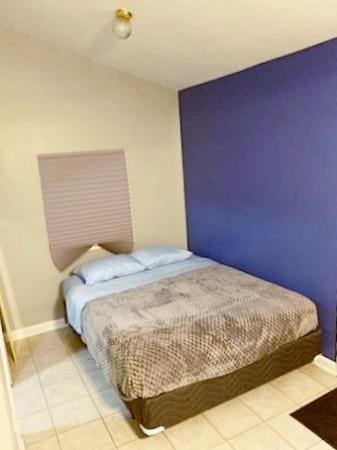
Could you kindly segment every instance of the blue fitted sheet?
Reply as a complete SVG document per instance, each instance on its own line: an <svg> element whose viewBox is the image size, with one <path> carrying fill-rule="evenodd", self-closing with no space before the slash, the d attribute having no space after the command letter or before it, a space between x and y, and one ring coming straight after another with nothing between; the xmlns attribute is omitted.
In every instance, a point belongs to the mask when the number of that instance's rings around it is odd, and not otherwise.
<svg viewBox="0 0 337 450"><path fill-rule="evenodd" d="M86 303L97 298L103 297L147 284L195 270L205 268L215 263L211 260L193 255L184 261L163 266L141 272L135 274L114 279L92 285L86 285L81 278L75 275L69 277L63 283L63 292L66 304L68 320L72 327L81 335L81 313Z"/></svg>

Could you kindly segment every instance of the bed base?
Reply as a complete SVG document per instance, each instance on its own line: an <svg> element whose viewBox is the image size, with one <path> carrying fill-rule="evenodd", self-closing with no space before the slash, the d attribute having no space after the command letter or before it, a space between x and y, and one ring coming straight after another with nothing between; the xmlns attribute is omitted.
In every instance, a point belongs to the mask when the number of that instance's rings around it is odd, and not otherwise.
<svg viewBox="0 0 337 450"><path fill-rule="evenodd" d="M286 373L312 361L315 356L320 353L321 345L321 330L317 330L291 343L284 345L274 352L258 361L227 375L203 381L167 392L151 398L137 399L125 403L132 415L138 422L142 431L147 435L156 434L173 425L196 415L208 409L220 404Z"/></svg>

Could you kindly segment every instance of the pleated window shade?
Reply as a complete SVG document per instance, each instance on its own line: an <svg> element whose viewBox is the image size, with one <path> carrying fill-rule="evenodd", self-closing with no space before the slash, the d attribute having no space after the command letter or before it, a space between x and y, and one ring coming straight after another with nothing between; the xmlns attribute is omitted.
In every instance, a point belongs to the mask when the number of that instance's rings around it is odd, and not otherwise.
<svg viewBox="0 0 337 450"><path fill-rule="evenodd" d="M118 253L131 251L133 244L133 233L126 164L124 150L104 151L40 155L38 159L51 256L57 268L63 270L85 252L93 245L97 244L109 251Z"/></svg>

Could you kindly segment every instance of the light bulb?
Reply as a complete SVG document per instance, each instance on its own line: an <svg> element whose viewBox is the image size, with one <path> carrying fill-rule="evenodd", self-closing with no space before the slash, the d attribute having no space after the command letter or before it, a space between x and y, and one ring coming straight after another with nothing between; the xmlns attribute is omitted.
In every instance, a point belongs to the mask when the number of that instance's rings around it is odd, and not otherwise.
<svg viewBox="0 0 337 450"><path fill-rule="evenodd" d="M120 39L126 39L131 35L132 29L130 20L132 17L132 13L126 10L121 10L121 9L116 11L116 16L113 25L113 31L114 35Z"/></svg>

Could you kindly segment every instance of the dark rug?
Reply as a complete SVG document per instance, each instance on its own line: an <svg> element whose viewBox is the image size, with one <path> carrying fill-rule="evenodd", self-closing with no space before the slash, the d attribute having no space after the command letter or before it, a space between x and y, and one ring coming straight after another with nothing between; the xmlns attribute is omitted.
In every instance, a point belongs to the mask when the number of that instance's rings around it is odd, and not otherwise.
<svg viewBox="0 0 337 450"><path fill-rule="evenodd" d="M291 414L293 417L320 437L334 448L337 449L337 389L335 389L302 408Z"/></svg>

